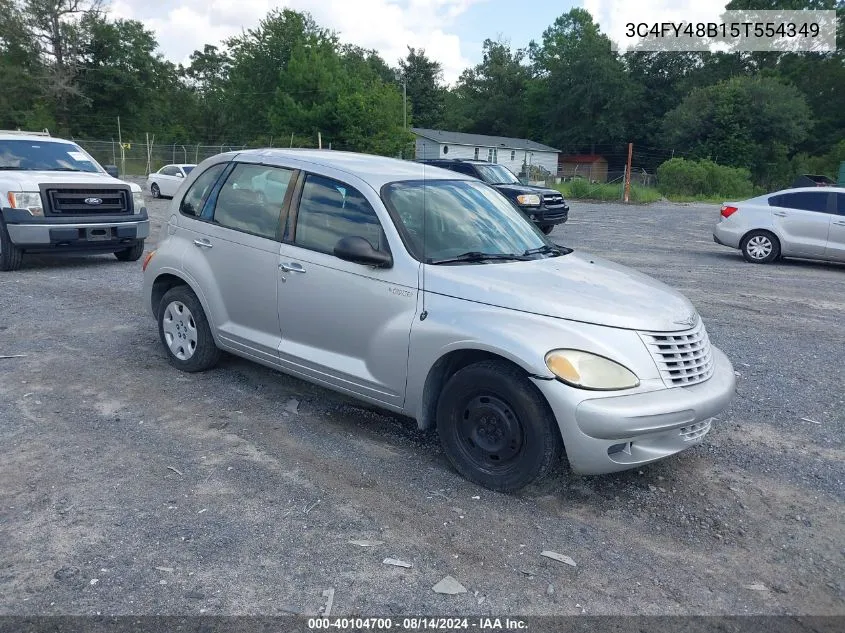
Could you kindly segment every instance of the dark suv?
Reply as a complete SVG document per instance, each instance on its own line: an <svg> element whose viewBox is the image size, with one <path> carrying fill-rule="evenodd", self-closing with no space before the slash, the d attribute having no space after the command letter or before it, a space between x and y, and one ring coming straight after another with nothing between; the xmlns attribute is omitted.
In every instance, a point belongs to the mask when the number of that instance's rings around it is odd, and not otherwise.
<svg viewBox="0 0 845 633"><path fill-rule="evenodd" d="M567 222L569 209L561 193L556 190L522 184L516 176L504 166L480 160L446 159L426 159L417 161L475 177L495 188L527 215L545 234L551 233L555 225Z"/></svg>

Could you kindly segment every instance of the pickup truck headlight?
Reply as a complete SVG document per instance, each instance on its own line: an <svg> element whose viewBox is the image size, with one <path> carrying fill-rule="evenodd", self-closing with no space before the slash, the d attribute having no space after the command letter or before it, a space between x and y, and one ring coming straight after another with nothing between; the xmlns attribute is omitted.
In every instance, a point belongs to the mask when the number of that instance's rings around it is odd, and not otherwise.
<svg viewBox="0 0 845 633"><path fill-rule="evenodd" d="M601 356L582 351L564 349L550 351L545 358L546 365L562 382L577 388L592 390L618 390L634 388L640 384L636 375L620 364Z"/></svg>
<svg viewBox="0 0 845 633"><path fill-rule="evenodd" d="M132 191L133 203L133 211L136 215L141 213L141 209L145 206L145 202L143 194L141 191Z"/></svg>
<svg viewBox="0 0 845 633"><path fill-rule="evenodd" d="M43 207L40 192L8 192L8 198L11 208L26 210L33 216L44 216Z"/></svg>
<svg viewBox="0 0 845 633"><path fill-rule="evenodd" d="M526 194L524 195L518 195L516 199L518 204L522 206L539 206L541 202L540 196L535 194Z"/></svg>

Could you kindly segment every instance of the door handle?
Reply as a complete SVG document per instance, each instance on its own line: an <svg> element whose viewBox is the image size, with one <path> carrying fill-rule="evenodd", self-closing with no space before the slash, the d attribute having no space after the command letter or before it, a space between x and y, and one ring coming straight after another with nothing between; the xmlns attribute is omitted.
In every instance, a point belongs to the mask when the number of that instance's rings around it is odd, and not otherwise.
<svg viewBox="0 0 845 633"><path fill-rule="evenodd" d="M306 271L301 264L294 262L289 263L280 263L278 268L284 272L288 272L305 273Z"/></svg>
<svg viewBox="0 0 845 633"><path fill-rule="evenodd" d="M195 239L193 242L195 246L202 248L211 248L214 246L213 245L209 240L205 239Z"/></svg>
<svg viewBox="0 0 845 633"><path fill-rule="evenodd" d="M787 213L786 212L776 211L772 213L776 216L782 217L786 217L787 215Z"/></svg>
<svg viewBox="0 0 845 633"><path fill-rule="evenodd" d="M839 226L845 226L845 221L836 221L832 223Z"/></svg>

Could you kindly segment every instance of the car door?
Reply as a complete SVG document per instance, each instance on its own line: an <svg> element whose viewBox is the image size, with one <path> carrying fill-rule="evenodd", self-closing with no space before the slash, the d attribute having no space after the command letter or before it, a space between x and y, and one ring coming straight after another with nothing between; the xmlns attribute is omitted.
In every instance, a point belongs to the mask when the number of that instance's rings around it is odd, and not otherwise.
<svg viewBox="0 0 845 633"><path fill-rule="evenodd" d="M296 172L292 170L249 163L235 163L218 182L205 205L200 216L187 221L194 233L191 238L194 248L188 248L184 257L184 268L192 276L202 280L201 284L213 298L208 302L214 306L214 327L223 346L258 360L278 365L280 334L277 301L277 278L281 232L280 220L288 202L288 187Z"/></svg>
<svg viewBox="0 0 845 633"><path fill-rule="evenodd" d="M401 406L404 401L410 327L416 311L418 266L404 264L381 268L344 261L333 255L334 246L342 237L363 236L376 249L389 252L390 248L374 206L380 206L386 221L388 217L376 194L370 191L370 200L351 184L315 174L307 174L303 180L296 208L292 205L290 227L282 244L279 274L279 312L282 334L280 354L282 364L290 371L341 390L394 406Z"/></svg>
<svg viewBox="0 0 845 633"><path fill-rule="evenodd" d="M162 168L158 182L162 195L169 197L173 197L175 194L181 181L177 176L179 172L177 167L170 165Z"/></svg>
<svg viewBox="0 0 845 633"><path fill-rule="evenodd" d="M836 214L831 214L831 223L828 238L827 248L825 253L826 259L838 261L845 261L845 193L833 193L835 200L835 205Z"/></svg>
<svg viewBox="0 0 845 633"><path fill-rule="evenodd" d="M783 254L789 256L824 257L831 220L829 209L829 196L828 192L803 191L792 193L783 193L769 198L773 223L781 240L781 249Z"/></svg>

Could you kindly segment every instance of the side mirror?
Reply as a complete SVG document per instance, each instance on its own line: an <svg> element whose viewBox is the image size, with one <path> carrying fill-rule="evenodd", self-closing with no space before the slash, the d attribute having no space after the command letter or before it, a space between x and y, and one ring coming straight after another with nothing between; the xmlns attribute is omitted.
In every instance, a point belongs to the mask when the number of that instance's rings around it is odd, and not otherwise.
<svg viewBox="0 0 845 633"><path fill-rule="evenodd" d="M117 165L105 165L104 168L107 174L115 178L119 178L119 173Z"/></svg>
<svg viewBox="0 0 845 633"><path fill-rule="evenodd" d="M351 236L340 239L334 247L333 254L340 259L360 264L388 268L392 266L392 256L388 253L374 249L369 241L359 236Z"/></svg>
<svg viewBox="0 0 845 633"><path fill-rule="evenodd" d="M182 172L181 171L176 173L176 176L180 178L184 178L184 176Z"/></svg>

